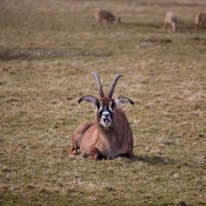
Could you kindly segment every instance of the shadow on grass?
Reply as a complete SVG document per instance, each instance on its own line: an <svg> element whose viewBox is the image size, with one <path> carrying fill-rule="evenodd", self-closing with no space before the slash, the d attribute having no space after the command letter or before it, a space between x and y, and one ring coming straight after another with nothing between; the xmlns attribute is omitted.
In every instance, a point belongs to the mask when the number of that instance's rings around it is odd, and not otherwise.
<svg viewBox="0 0 206 206"><path fill-rule="evenodd" d="M174 163L174 161L168 158L164 157L156 156L151 156L141 155L139 156L135 156L131 158L131 161L134 162L139 161L137 162L142 162L146 163L150 165L173 165Z"/></svg>
<svg viewBox="0 0 206 206"><path fill-rule="evenodd" d="M162 23L158 23L144 22L121 22L123 23L119 24L127 27L131 27L140 28L140 27L144 28L146 27L151 28L162 29L164 25Z"/></svg>
<svg viewBox="0 0 206 206"><path fill-rule="evenodd" d="M8 61L9 60L19 60L17 59L26 60L31 60L36 58L40 58L57 57L74 57L78 56L85 57L91 57L89 56L96 57L109 57L113 55L110 53L99 53L81 52L69 52L65 51L47 50L0 50L0 60L4 60Z"/></svg>

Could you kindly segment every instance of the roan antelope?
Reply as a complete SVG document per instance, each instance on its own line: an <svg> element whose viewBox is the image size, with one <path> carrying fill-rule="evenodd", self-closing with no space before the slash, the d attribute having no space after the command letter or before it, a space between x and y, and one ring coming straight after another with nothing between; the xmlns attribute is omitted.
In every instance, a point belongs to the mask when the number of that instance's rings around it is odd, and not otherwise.
<svg viewBox="0 0 206 206"><path fill-rule="evenodd" d="M81 124L75 131L73 135L73 144L69 154L77 154L77 150L78 148L86 157L90 159L99 160L103 158L108 159L112 159L120 156L129 158L133 156L133 137L131 128L127 119L126 115L120 107L123 104L127 102L131 103L133 105L133 101L128 98L124 97L120 97L116 99L112 98L115 87L118 80L123 75L118 75L114 80L108 95L104 95L101 83L97 74L94 71L93 74L97 82L100 96L100 98L95 97L91 95L80 98L78 102L86 101L92 103L96 107L95 118L95 122L85 122Z"/></svg>
<svg viewBox="0 0 206 206"><path fill-rule="evenodd" d="M199 24L202 23L202 26L205 27L206 21L206 13L202 12L198 13L195 17L195 23L194 30L196 30Z"/></svg>
<svg viewBox="0 0 206 206"><path fill-rule="evenodd" d="M100 9L96 11L95 15L100 24L102 23L102 20L104 20L108 22L113 23L114 21L118 21L116 22L121 23L121 18L119 17L115 17L110 11L104 10L100 10Z"/></svg>

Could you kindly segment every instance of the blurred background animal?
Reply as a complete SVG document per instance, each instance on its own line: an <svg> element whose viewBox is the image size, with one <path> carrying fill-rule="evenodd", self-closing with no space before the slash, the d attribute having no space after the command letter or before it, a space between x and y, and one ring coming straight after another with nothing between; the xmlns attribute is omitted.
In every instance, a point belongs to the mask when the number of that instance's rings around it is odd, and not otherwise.
<svg viewBox="0 0 206 206"><path fill-rule="evenodd" d="M176 15L172 12L168 12L165 17L164 24L164 28L165 30L169 27L167 26L170 26L174 32L177 32L177 25L178 19Z"/></svg>
<svg viewBox="0 0 206 206"><path fill-rule="evenodd" d="M200 22L205 29L206 19L206 12L202 12L198 13L195 17L195 23L194 30L196 30L197 29L199 24L200 24Z"/></svg>
<svg viewBox="0 0 206 206"><path fill-rule="evenodd" d="M97 19L100 24L101 24L103 19L104 20L107 22L112 23L115 21L118 21L116 22L121 23L121 18L119 17L117 17L110 12L110 11L98 9L95 14L95 15Z"/></svg>

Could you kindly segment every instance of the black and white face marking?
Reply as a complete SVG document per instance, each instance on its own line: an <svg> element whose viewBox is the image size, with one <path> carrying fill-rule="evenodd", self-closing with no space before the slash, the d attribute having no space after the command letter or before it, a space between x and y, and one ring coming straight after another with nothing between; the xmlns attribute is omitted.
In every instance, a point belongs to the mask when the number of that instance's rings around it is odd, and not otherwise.
<svg viewBox="0 0 206 206"><path fill-rule="evenodd" d="M105 105L107 106L103 106L103 104L100 100L100 104L98 110L98 114L101 119L100 120L100 124L102 124L105 128L109 128L111 126L112 122L112 118L114 105L115 104L112 100L109 105L110 106Z"/></svg>

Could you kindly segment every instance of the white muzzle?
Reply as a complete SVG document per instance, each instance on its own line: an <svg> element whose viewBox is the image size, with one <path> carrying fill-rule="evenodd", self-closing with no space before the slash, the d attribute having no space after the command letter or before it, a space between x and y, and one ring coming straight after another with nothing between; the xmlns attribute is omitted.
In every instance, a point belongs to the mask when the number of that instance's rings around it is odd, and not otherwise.
<svg viewBox="0 0 206 206"><path fill-rule="evenodd" d="M106 128L110 127L111 123L111 116L109 112L107 111L106 111L102 113L102 116L101 121L102 125Z"/></svg>

